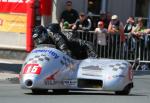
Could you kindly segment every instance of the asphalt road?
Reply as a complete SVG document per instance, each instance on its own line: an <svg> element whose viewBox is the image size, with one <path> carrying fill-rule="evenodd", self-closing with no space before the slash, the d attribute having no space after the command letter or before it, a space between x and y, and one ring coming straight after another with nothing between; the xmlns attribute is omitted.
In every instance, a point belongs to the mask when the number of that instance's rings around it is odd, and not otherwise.
<svg viewBox="0 0 150 103"><path fill-rule="evenodd" d="M10 79L4 80L0 80L0 103L149 103L150 101L150 74L143 73L143 74L140 73L135 75L134 78L134 84L135 86L132 90L130 94L130 95L125 96L115 95L113 93L105 92L99 91L101 92L93 91L76 91L78 92L72 91L67 94L55 94L50 91L46 94L37 95L33 95L30 90L23 90L21 89L19 84ZM4 70L2 67L8 68L8 67L9 65L0 64L0 69L1 71ZM9 68L15 71L16 70L12 68L15 67L20 67L20 65L16 65L18 64L11 66Z"/></svg>

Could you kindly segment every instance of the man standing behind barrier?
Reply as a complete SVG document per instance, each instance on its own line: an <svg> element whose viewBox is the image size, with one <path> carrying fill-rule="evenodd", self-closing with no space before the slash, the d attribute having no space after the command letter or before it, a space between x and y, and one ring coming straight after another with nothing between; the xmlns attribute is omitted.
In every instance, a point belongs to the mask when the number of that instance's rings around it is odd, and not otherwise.
<svg viewBox="0 0 150 103"><path fill-rule="evenodd" d="M134 49L138 52L136 52L137 57L141 58L142 57L146 54L143 54L145 50L148 46L147 45L147 35L145 35L147 32L147 30L144 26L143 22L143 18L141 17L139 17L136 25L132 30L132 32L131 32L133 36L132 41L134 45ZM136 48L137 47L139 48Z"/></svg>
<svg viewBox="0 0 150 103"><path fill-rule="evenodd" d="M122 42L126 41L125 40L124 30L123 23L119 20L117 15L113 15L111 18L111 20L108 27L108 32L112 34L113 35L117 34L120 35L120 41Z"/></svg>
<svg viewBox="0 0 150 103"><path fill-rule="evenodd" d="M135 37L140 38L143 34L147 33L144 31L146 30L143 24L143 19L140 17L139 17L137 22L138 22L134 28L132 29L132 33Z"/></svg>
<svg viewBox="0 0 150 103"><path fill-rule="evenodd" d="M132 30L133 27L134 29L135 23L134 19L131 15L127 20L125 25L124 28L124 32L126 33L130 33Z"/></svg>
<svg viewBox="0 0 150 103"><path fill-rule="evenodd" d="M117 15L113 15L111 18L111 20L108 27L108 33L112 34L111 35L112 41L113 46L111 51L113 51L113 53L112 57L116 59L120 58L120 57L123 53L125 51L121 51L124 49L121 47L124 47L125 36L124 31L123 23L119 20ZM119 56L118 54L119 52Z"/></svg>
<svg viewBox="0 0 150 103"><path fill-rule="evenodd" d="M81 12L79 15L79 20L78 18L72 28L74 30L86 30L84 31L89 30L90 30L92 25L91 20L88 18L87 17L85 13Z"/></svg>
<svg viewBox="0 0 150 103"><path fill-rule="evenodd" d="M61 28L66 29L71 29L73 25L78 18L79 17L78 12L74 9L72 7L72 2L71 1L67 1L66 4L66 10L63 11L61 15L60 22L60 24Z"/></svg>

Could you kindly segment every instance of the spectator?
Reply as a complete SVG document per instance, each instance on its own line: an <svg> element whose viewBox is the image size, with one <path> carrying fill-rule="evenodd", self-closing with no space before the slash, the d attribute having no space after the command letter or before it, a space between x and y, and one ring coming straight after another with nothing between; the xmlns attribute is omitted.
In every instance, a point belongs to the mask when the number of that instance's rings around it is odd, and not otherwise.
<svg viewBox="0 0 150 103"><path fill-rule="evenodd" d="M146 29L144 28L143 21L142 17L139 17L137 22L138 22L134 28L132 29L132 33L135 37L139 38L144 34Z"/></svg>
<svg viewBox="0 0 150 103"><path fill-rule="evenodd" d="M141 57L139 56L143 57L144 54L142 54L144 53L139 51L143 51L147 46L147 36L144 34L148 33L146 32L147 28L146 30L143 24L143 18L141 17L139 17L136 25L132 30L133 39L132 37L132 40L134 49L133 47L133 49L137 50L136 55L137 57ZM137 46L135 45L138 45L142 48L136 48Z"/></svg>
<svg viewBox="0 0 150 103"><path fill-rule="evenodd" d="M123 48L125 47L125 39L124 30L123 23L119 20L117 15L113 15L111 18L111 20L108 27L108 34L109 32L111 36L112 35L110 38L111 41L109 42L114 46L108 51L112 51L112 55L111 56L116 59L117 58L119 58L123 56L124 52L125 51L119 51L124 49Z"/></svg>
<svg viewBox="0 0 150 103"><path fill-rule="evenodd" d="M100 16L100 21L103 21L105 23L106 18L106 14L105 13L101 13Z"/></svg>
<svg viewBox="0 0 150 103"><path fill-rule="evenodd" d="M72 28L74 30L78 30L76 29L81 30L90 30L92 25L91 20L88 18L87 17L85 14L86 13L81 12L79 15L79 20L78 18Z"/></svg>
<svg viewBox="0 0 150 103"><path fill-rule="evenodd" d="M66 10L63 11L61 15L60 22L61 29L62 28L67 29L71 29L76 20L77 20L79 16L77 11L76 10L72 8L72 2L71 1L67 1L66 4Z"/></svg>
<svg viewBox="0 0 150 103"><path fill-rule="evenodd" d="M95 32L97 35L97 43L100 45L106 45L106 38L107 30L108 29L104 28L104 22L103 21L99 21L98 24L97 29L96 27Z"/></svg>
<svg viewBox="0 0 150 103"><path fill-rule="evenodd" d="M135 22L133 17L131 16L127 19L126 24L124 27L124 32L126 33L130 33L131 32L133 27L135 26Z"/></svg>
<svg viewBox="0 0 150 103"><path fill-rule="evenodd" d="M105 57L105 53L104 52L106 51L104 51L106 44L106 40L107 30L108 29L104 28L104 22L103 21L99 21L96 29L95 30L96 35L97 34L96 38L97 37L98 51L97 49L98 55L98 56L103 57Z"/></svg>
<svg viewBox="0 0 150 103"><path fill-rule="evenodd" d="M108 28L109 24L111 20L111 13L109 12L106 13L106 18L104 23L105 23L104 27L107 28Z"/></svg>
<svg viewBox="0 0 150 103"><path fill-rule="evenodd" d="M104 28L108 28L108 26L111 20L111 14L108 12L106 13L102 12L104 13L100 14L100 21L103 21L104 23Z"/></svg>
<svg viewBox="0 0 150 103"><path fill-rule="evenodd" d="M135 46L134 41L131 35L132 30L135 26L135 22L133 17L131 16L129 16L124 27L124 32L128 34L127 37L129 39L126 39L126 48L125 51L127 56L127 49L129 53L128 52L128 56L131 56L129 57L133 56L133 53L135 49Z"/></svg>
<svg viewBox="0 0 150 103"><path fill-rule="evenodd" d="M111 20L108 27L108 32L113 35L120 35L120 41L122 42L126 41L125 40L124 30L123 23L119 20L117 15L113 15L111 18Z"/></svg>

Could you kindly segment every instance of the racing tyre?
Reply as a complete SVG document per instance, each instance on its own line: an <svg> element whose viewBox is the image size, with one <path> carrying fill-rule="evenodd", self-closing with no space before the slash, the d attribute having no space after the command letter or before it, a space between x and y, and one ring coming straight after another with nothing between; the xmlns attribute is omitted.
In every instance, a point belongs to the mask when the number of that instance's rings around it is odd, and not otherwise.
<svg viewBox="0 0 150 103"><path fill-rule="evenodd" d="M132 87L127 86L123 89L125 90L119 91L115 91L115 94L118 95L129 95L131 88Z"/></svg>
<svg viewBox="0 0 150 103"><path fill-rule="evenodd" d="M53 89L53 93L58 94L66 94L70 91L67 89Z"/></svg>
<svg viewBox="0 0 150 103"><path fill-rule="evenodd" d="M48 90L46 89L32 89L32 93L35 94L44 94L48 93Z"/></svg>

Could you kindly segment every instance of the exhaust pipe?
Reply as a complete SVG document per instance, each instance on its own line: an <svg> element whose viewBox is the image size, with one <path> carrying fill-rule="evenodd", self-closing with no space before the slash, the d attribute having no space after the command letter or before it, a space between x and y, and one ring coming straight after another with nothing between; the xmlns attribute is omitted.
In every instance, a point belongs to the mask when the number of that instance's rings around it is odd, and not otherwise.
<svg viewBox="0 0 150 103"><path fill-rule="evenodd" d="M30 80L26 80L25 83L26 87L31 88L33 85L33 81L29 79Z"/></svg>

